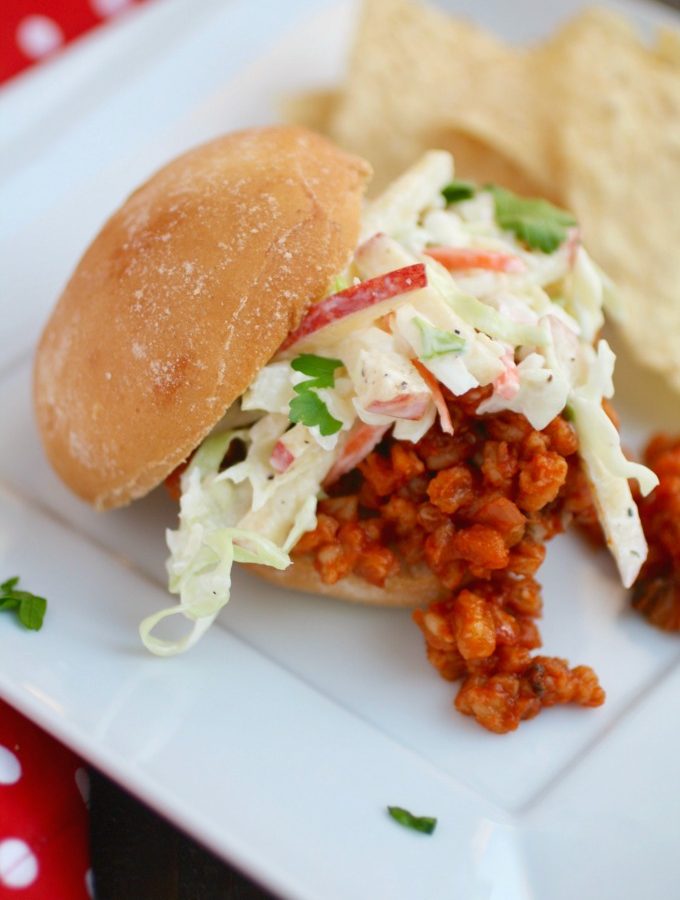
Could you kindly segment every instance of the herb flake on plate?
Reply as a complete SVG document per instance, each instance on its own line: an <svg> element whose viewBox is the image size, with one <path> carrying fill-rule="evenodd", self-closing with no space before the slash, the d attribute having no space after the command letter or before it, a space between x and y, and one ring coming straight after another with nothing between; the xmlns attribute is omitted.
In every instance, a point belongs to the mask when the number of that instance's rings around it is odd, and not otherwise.
<svg viewBox="0 0 680 900"><path fill-rule="evenodd" d="M437 819L433 817L423 816L415 816L409 811L403 808L395 806L388 806L387 809L390 816L398 823L404 827L430 835L434 832L437 824Z"/></svg>
<svg viewBox="0 0 680 900"><path fill-rule="evenodd" d="M15 576L0 584L0 611L8 611L15 610L22 625L28 630L39 631L42 627L47 605L47 600L28 591L18 589L19 577Z"/></svg>

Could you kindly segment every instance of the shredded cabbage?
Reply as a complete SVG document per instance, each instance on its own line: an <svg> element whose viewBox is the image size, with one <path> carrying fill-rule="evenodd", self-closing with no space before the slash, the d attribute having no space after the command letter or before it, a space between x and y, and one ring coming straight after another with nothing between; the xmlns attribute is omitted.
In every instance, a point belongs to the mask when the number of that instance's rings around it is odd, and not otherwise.
<svg viewBox="0 0 680 900"><path fill-rule="evenodd" d="M610 551L614 557L624 586L631 587L647 555L647 545L639 518L637 507L633 499L627 478L636 478L643 493L648 493L658 483L658 479L649 469L625 459L620 446L618 433L601 406L578 396L572 396L570 403L579 440L579 451L593 489L594 500Z"/></svg>
<svg viewBox="0 0 680 900"><path fill-rule="evenodd" d="M454 311L462 318L476 329L495 339L517 346L542 346L548 339L545 330L539 326L518 322L504 316L491 306L476 298L461 292L447 271L437 263L428 264L428 277Z"/></svg>
<svg viewBox="0 0 680 900"><path fill-rule="evenodd" d="M448 152L434 150L426 153L405 173L388 187L383 194L368 205L363 216L362 231L362 241L380 231L393 235L398 232L400 237L405 238L407 229L416 227L418 217L425 208L432 204L444 205L439 191L453 179L453 159Z"/></svg>
<svg viewBox="0 0 680 900"><path fill-rule="evenodd" d="M480 414L494 413L506 409L524 414L533 427L538 430L544 429L565 407L570 388L568 381L559 373L553 371L546 364L544 357L537 353L531 353L517 365L517 373L519 380L519 392L510 400L504 399L496 393L479 405L478 410Z"/></svg>
<svg viewBox="0 0 680 900"><path fill-rule="evenodd" d="M590 345L582 345L581 350L586 362L585 375L570 393L569 402L579 440L579 453L583 461L592 488L599 519L604 530L608 546L616 562L624 587L631 587L647 554L647 546L638 513L627 479L637 479L642 495L647 495L658 483L658 477L647 467L626 459L621 448L619 434L602 406L602 400L614 394L612 377L615 355L605 340L599 340L596 352Z"/></svg>
<svg viewBox="0 0 680 900"><path fill-rule="evenodd" d="M580 247L577 251L575 263L571 272L567 277L567 289L565 293L567 301L567 310L572 314L579 324L583 339L589 343L593 342L604 323L603 305L605 290L602 278L584 248Z"/></svg>
<svg viewBox="0 0 680 900"><path fill-rule="evenodd" d="M220 465L232 442L238 439L249 445L250 452L255 444L252 436L255 428L213 435L202 443L182 477L179 528L167 531L169 591L180 596L180 603L146 618L140 625L140 636L146 647L156 655L171 656L189 649L200 639L229 600L231 587L231 570L234 562L251 563L285 569L291 562L288 553L305 531L313 529L316 523L316 500L320 484L333 458L309 442L318 452L309 454L309 448L287 472L269 479L275 486L258 511L253 511L253 484L259 484L260 453L252 454L250 473L245 460L234 479L235 465L220 473ZM182 615L193 623L186 636L176 640L163 640L152 633L160 621L172 615ZM319 453L324 458L319 466ZM283 502L285 513L279 511Z"/></svg>
<svg viewBox="0 0 680 900"><path fill-rule="evenodd" d="M290 365L286 362L273 362L261 369L250 386L243 395L241 406L242 410L262 410L272 413L277 412L287 416L290 400L294 397L293 384ZM304 376L300 376L300 380L304 380Z"/></svg>

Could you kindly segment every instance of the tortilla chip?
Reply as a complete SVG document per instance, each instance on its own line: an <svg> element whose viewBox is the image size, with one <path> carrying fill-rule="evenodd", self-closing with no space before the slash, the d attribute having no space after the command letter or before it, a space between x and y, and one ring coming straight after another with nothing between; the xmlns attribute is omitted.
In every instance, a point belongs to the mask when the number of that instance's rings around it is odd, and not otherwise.
<svg viewBox="0 0 680 900"><path fill-rule="evenodd" d="M547 187L550 180L527 164L545 157L533 148L543 144L543 136L535 127L532 106L541 96L523 75L522 56L478 27L408 0L365 0L352 52L347 83L330 126L330 135L342 145L370 159L378 176L373 187L378 190L417 158L429 143L433 130L462 132L513 161L518 169L531 171L531 181ZM511 82L513 103L507 104L507 87ZM513 135L522 135L521 146Z"/></svg>
<svg viewBox="0 0 680 900"><path fill-rule="evenodd" d="M680 79L676 70L638 40L628 23L611 13L589 11L575 19L542 50L543 66L535 73L556 98L550 124L556 137L557 175L565 203L574 210L582 226L585 246L619 286L624 307L623 332L636 355L651 367L663 372L680 390L680 174Z"/></svg>
<svg viewBox="0 0 680 900"><path fill-rule="evenodd" d="M668 63L676 66L680 66L680 31L664 26L658 30L655 52L658 58Z"/></svg>
<svg viewBox="0 0 680 900"><path fill-rule="evenodd" d="M306 127L323 134L328 134L331 122L337 108L340 98L340 92L336 90L320 90L301 93L285 99L282 104L282 117L286 122Z"/></svg>

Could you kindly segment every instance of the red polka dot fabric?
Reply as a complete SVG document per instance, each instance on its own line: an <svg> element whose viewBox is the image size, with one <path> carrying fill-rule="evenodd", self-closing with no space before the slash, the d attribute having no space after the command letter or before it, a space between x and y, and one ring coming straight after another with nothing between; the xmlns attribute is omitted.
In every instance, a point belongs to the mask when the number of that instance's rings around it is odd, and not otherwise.
<svg viewBox="0 0 680 900"><path fill-rule="evenodd" d="M87 772L81 760L0 700L0 899L5 900L86 900L93 896L92 875L89 866L88 813L89 784Z"/></svg>
<svg viewBox="0 0 680 900"><path fill-rule="evenodd" d="M108 21L145 0L4 0L0 20L0 84L7 81L33 65L53 56L67 45L92 29Z"/></svg>

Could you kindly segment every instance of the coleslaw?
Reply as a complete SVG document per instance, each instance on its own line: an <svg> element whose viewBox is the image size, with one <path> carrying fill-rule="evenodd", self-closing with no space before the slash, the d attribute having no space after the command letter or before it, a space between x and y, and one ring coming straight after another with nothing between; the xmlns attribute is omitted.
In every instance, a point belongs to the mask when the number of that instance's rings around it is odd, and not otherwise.
<svg viewBox="0 0 680 900"><path fill-rule="evenodd" d="M618 434L601 403L613 394L614 355L606 341L597 338L606 314L617 315L616 296L609 280L590 259L568 214L559 211L544 242L557 245L550 252L531 245L527 229L537 225L528 215L544 207L517 204L517 225L507 216L507 192L502 193L505 219L499 215L498 188L480 188L451 203L445 198L454 174L450 154L432 150L365 209L359 246L345 271L339 273L329 296L313 306L304 321L197 451L182 476L179 526L167 533L169 588L180 603L144 620L139 630L146 648L159 655L173 655L194 645L229 600L233 562L255 563L281 569L291 564L290 552L302 534L315 528L317 498L324 488L358 464L390 429L397 440L418 442L438 418L443 430L452 428L439 385L458 396L475 387L492 386L492 394L478 407L478 414L518 411L539 431L568 407L579 441L579 450L609 547L625 587L631 586L648 552L628 479L636 479L644 496L658 483L650 469L624 458ZM161 640L152 633L160 620L179 613L192 622L189 633L178 641ZM233 412L252 414L255 423L239 429L227 428ZM225 456L235 441L242 447L244 459L224 467Z"/></svg>

